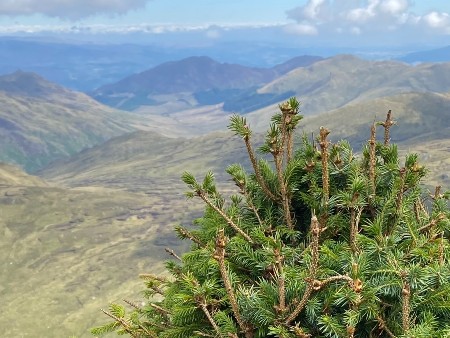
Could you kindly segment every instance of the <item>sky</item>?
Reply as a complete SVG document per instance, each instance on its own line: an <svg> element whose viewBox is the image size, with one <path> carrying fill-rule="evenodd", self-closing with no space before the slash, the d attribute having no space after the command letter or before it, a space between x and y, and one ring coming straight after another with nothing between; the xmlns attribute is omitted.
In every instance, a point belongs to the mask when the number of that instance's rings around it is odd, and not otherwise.
<svg viewBox="0 0 450 338"><path fill-rule="evenodd" d="M228 0L224 1L212 0L24 0L0 0L0 33L7 34L17 31L36 32L44 30L75 30L81 27L91 27L92 31L128 31L143 29L149 34L161 34L173 32L204 31L206 38L219 39L233 30L238 30L240 34L260 32L264 35L268 28L286 38L301 38L305 40L338 41L350 43L422 43L450 45L450 0L265 0Z"/></svg>

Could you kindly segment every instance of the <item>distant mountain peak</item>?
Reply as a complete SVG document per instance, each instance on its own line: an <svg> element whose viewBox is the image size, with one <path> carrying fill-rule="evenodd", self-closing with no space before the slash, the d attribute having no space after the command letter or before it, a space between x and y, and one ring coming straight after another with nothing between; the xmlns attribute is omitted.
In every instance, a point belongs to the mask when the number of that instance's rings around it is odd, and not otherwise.
<svg viewBox="0 0 450 338"><path fill-rule="evenodd" d="M45 97L54 94L61 94L69 92L68 90L61 86L47 80L36 73L18 70L14 72L6 75L0 76L0 90L9 94L32 97Z"/></svg>

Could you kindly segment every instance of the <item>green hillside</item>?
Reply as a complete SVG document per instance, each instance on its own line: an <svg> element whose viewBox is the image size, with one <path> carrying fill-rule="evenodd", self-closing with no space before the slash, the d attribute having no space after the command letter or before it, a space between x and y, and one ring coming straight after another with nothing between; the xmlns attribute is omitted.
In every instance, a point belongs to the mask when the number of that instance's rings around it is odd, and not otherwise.
<svg viewBox="0 0 450 338"><path fill-rule="evenodd" d="M0 299L7 307L0 319L3 337L68 337L72 335L79 337L88 337L87 328L97 324L99 309L109 301L117 301L125 297L137 298L141 285L137 277L139 273L162 270L162 261L169 257L164 254L163 247L169 247L180 253L185 244L178 241L172 232L172 224L189 223L194 209L185 202L181 192L175 195L167 194L146 195L104 188L64 189L49 185L37 178L28 176L17 168L1 165L0 170L0 254L3 258L0 262ZM170 212L176 205L177 213Z"/></svg>
<svg viewBox="0 0 450 338"><path fill-rule="evenodd" d="M240 140L225 132L218 132L199 137L187 139L181 138L167 138L152 132L139 131L113 139L101 145L94 147L76 155L69 160L55 163L38 174L50 181L74 187L85 186L104 186L143 192L150 194L164 194L170 191L182 192L184 186L180 180L181 175L186 169L200 175L210 169L217 172L223 183L227 179L223 171L224 167L237 161L245 162L244 146Z"/></svg>
<svg viewBox="0 0 450 338"><path fill-rule="evenodd" d="M0 147L0 161L13 163L21 166L28 171L34 171L57 159L67 157L110 138L129 132L135 129L132 125L136 120L135 116L117 111L102 105L86 95L66 89L50 82L33 73L18 72L0 77L0 136L2 140Z"/></svg>
<svg viewBox="0 0 450 338"><path fill-rule="evenodd" d="M261 97L286 93L301 98L303 103L302 110L306 115L314 115L343 107L347 104L362 102L372 99L386 97L403 93L416 92L420 93L429 92L445 93L450 91L450 63L432 64L423 64L415 66L393 61L366 61L350 55L341 55L317 62L306 68L298 68L280 77L259 89L250 100L256 101ZM270 105L257 111L258 113L270 116L276 105Z"/></svg>

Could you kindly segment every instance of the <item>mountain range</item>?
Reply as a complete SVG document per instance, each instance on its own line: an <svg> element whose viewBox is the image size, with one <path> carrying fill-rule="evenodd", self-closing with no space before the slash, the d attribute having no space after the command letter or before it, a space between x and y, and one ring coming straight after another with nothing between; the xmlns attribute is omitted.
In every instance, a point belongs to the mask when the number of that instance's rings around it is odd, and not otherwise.
<svg viewBox="0 0 450 338"><path fill-rule="evenodd" d="M399 61L368 61L349 55L341 55L325 59L308 56L299 57L270 69L250 68L236 65L222 64L205 57L201 58L195 57L182 60L176 63L166 63L141 73L130 76L116 83L101 87L91 94L97 100L113 107L149 113L156 109L161 113L170 114L176 110L191 109L199 106L220 104L225 112L247 113L268 107L272 109L281 101L293 96L299 96L304 102L304 112L309 115L325 112L345 105L349 103L374 98L409 92L446 92L450 90L450 81L448 77L450 63L410 65ZM180 104L174 106L173 100Z"/></svg>
<svg viewBox="0 0 450 338"><path fill-rule="evenodd" d="M173 33L167 35L162 44L157 33L152 41L149 34L117 34L113 36L102 33L86 35L84 42L80 31L75 41L73 35L60 33L45 37L36 38L13 36L0 36L0 75L20 70L37 73L53 82L75 90L89 92L101 86L116 82L131 74L142 72L165 62L178 60L194 55L205 55L217 60L231 64L240 64L252 67L268 68L286 61L298 55L305 54L319 55L325 57L339 53L351 53L369 59L394 57L406 62L416 63L425 62L450 62L450 53L444 49L423 49L417 52L418 47L408 51L399 50L386 54L386 50L366 50L359 48L336 49L331 46L313 47L287 41L276 43L265 41L238 41L234 39L217 43L212 40L205 41L203 33L197 37L203 40L201 44L190 45L189 40L180 45L179 41L166 41ZM75 31L80 27L74 26Z"/></svg>
<svg viewBox="0 0 450 338"><path fill-rule="evenodd" d="M114 107L129 110L133 110L144 105L160 105L168 100L167 95L173 95L180 100L197 102L198 105L217 104L236 96L241 96L251 90L271 81L295 68L309 66L323 58L312 56L297 57L271 68L262 68L248 67L236 64L220 63L208 57L191 57L178 61L164 63L152 69L127 77L116 83L103 86L96 90L91 94L96 100Z"/></svg>
<svg viewBox="0 0 450 338"><path fill-rule="evenodd" d="M0 300L8 309L0 318L4 336L89 337L86 329L103 321L99 309L112 301L138 298L141 285L136 276L142 272L162 272L166 246L181 254L189 244L178 240L171 230L174 224L188 225L201 212L202 203L186 203L179 177L186 169L200 178L209 170L214 171L221 191L228 195L233 187L224 171L227 165L238 162L249 168L242 140L225 130L232 111L243 114L254 131L255 149L262 141L266 127L279 102L294 94L301 100L303 118L296 142L304 135L315 137L321 125L331 129L330 139L334 142L346 137L358 150L367 142L373 121L384 121L387 110L392 110L396 123L391 132L392 140L398 143L401 153L418 152L430 171L426 183L430 188L437 183L450 188L450 63L440 63L412 65L397 61L366 61L347 54L329 58L300 57L271 68L262 68L223 63L204 57L193 57L160 65L98 89L89 95L65 88L33 73L20 71L0 77L0 133L4 141L0 147L0 159L9 164L0 164L0 255L5 258L0 262Z"/></svg>

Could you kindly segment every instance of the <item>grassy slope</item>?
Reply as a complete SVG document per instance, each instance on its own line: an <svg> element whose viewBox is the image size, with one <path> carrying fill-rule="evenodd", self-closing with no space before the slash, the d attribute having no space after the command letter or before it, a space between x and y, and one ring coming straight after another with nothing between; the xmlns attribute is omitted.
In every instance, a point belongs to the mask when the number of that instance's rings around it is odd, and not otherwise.
<svg viewBox="0 0 450 338"><path fill-rule="evenodd" d="M307 68L299 68L290 72L259 89L259 94L278 94L291 92L304 102L303 111L308 115L314 115L343 107L348 104L410 92L435 92L444 93L450 91L450 63L434 64L424 64L416 66L407 65L399 62L387 61L367 61L348 55L342 55L318 62ZM276 105L271 105L255 112L259 117L266 118L276 109Z"/></svg>
<svg viewBox="0 0 450 338"><path fill-rule="evenodd" d="M0 262L0 299L7 309L0 318L3 337L67 337L72 334L78 337L89 337L87 329L102 321L99 309L111 301L119 301L123 298L139 299L138 292L143 287L136 277L140 273L149 271L157 272L162 270L162 261L168 257L162 249L167 246L181 252L184 244L175 239L171 225L189 222L192 216L192 210L180 195L160 194L149 195L103 188L65 189L50 186L41 180L28 176L16 168L3 166L0 170L0 253L3 258ZM176 204L176 214L171 210Z"/></svg>
<svg viewBox="0 0 450 338"><path fill-rule="evenodd" d="M183 185L180 180L181 175L186 169L201 177L209 170L216 172L221 180L225 181L224 167L232 163L245 161L245 148L241 140L230 133L218 132L195 138L187 139L171 139L163 137L151 132L145 132L141 131L110 140L104 144L85 151L75 156L69 161L57 163L41 172L42 176L53 182L74 186L105 186L121 188L133 191L143 191L149 193L163 193L167 191L182 191Z"/></svg>
<svg viewBox="0 0 450 338"><path fill-rule="evenodd" d="M20 165L29 171L34 171L46 165L56 159L67 157L76 153L83 149L102 142L108 139L134 130L133 124L138 119L134 115L116 111L97 102L86 95L66 89L50 82L32 73L17 72L12 74L0 77L0 134L3 141L0 145L0 160Z"/></svg>

